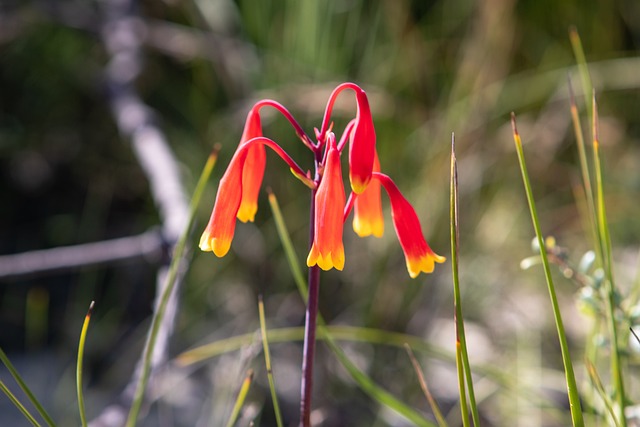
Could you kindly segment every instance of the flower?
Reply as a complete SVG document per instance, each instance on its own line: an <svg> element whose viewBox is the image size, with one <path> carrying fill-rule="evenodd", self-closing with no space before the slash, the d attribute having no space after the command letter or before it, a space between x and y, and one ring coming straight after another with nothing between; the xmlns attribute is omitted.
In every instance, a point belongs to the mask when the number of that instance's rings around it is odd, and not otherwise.
<svg viewBox="0 0 640 427"><path fill-rule="evenodd" d="M253 144L247 152L242 174L242 197L237 217L240 221L245 222L249 221L253 222L258 208L258 197L260 188L264 174L266 163L266 151L264 145L260 144ZM258 111L255 107L248 114L243 134L238 149L246 142L253 138L262 136L261 122Z"/></svg>
<svg viewBox="0 0 640 427"><path fill-rule="evenodd" d="M201 237L199 245L200 249L204 251L213 251L216 256L223 257L229 250L235 229L236 220L242 197L243 168L248 150L241 149L236 151L231 161L220 182L213 210L208 224Z"/></svg>
<svg viewBox="0 0 640 427"><path fill-rule="evenodd" d="M361 88L354 89L356 93L357 109L356 122L350 134L349 157L349 175L351 187L354 193L359 194L364 192L371 179L374 163L376 140L376 136L368 100L365 92Z"/></svg>
<svg viewBox="0 0 640 427"><path fill-rule="evenodd" d="M381 204L381 185L378 179L372 179L363 193L355 196L354 206L353 229L359 237L365 237L371 235L378 237L382 237L384 230L384 222ZM380 164L378 156L376 151L374 158L373 172L380 172Z"/></svg>
<svg viewBox="0 0 640 427"><path fill-rule="evenodd" d="M404 252L409 275L414 279L420 272L431 273L437 263L445 262L445 258L435 254L424 239L419 220L414 209L390 178L380 172L380 164L376 149L376 137L368 99L365 92L354 83L343 83L334 90L329 98L320 130L316 129L316 144L307 136L293 117L281 104L271 100L262 100L255 104L247 117L243 134L237 149L220 182L210 220L202 235L199 246L204 251L211 251L220 258L228 253L235 230L236 218L243 222L254 221L258 206L258 197L264 174L266 162L265 147L269 147L285 161L292 173L314 192L312 235L313 240L307 259L307 266L327 270L344 268L345 256L342 238L344 222L350 211L354 208L353 229L361 237L372 235L380 238L385 230L380 198L381 186L385 188L391 201L393 224ZM274 107L290 122L298 136L314 156L316 168L314 179L311 172L303 170L275 141L263 136L259 111L264 106ZM356 118L350 121L337 144L330 116L336 97L344 89L353 90L356 95L357 109ZM349 176L352 193L346 203L340 157L349 142Z"/></svg>
<svg viewBox="0 0 640 427"><path fill-rule="evenodd" d="M345 259L342 239L343 229L343 211L345 203L345 197L340 160L340 154L335 143L335 136L331 132L327 140L328 150L323 175L315 196L315 205L314 220L315 226L313 243L307 259L307 266L311 267L317 265L324 270L334 269L343 270Z"/></svg>
<svg viewBox="0 0 640 427"><path fill-rule="evenodd" d="M383 185L389 196L391 204L394 227L400 243L405 255L406 265L411 278L416 278L420 272L429 273L433 272L435 263L443 263L447 258L438 255L430 248L423 236L421 226L417 215L414 209L401 193L393 181L386 175L379 173L374 173L374 177Z"/></svg>

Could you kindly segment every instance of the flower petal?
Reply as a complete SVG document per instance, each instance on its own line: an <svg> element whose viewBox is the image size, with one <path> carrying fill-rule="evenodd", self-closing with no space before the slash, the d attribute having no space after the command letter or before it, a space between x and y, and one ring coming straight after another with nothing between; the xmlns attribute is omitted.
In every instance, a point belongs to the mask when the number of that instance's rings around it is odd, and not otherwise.
<svg viewBox="0 0 640 427"><path fill-rule="evenodd" d="M404 253L408 272L413 279L418 276L420 272L431 273L434 269L434 262L443 263L447 258L438 255L431 249L424 238L418 217L412 205L406 200L392 180L387 176L380 173L374 173L375 178L379 180L386 190L391 201L392 215L395 230Z"/></svg>
<svg viewBox="0 0 640 427"><path fill-rule="evenodd" d="M315 196L314 228L314 240L307 261L309 267L317 265L324 270L334 269L343 270L345 258L342 239L343 229L343 213L345 202L345 198L340 161L340 154L335 145L335 136L331 134L324 173Z"/></svg>
<svg viewBox="0 0 640 427"><path fill-rule="evenodd" d="M266 162L266 151L263 144L255 144L248 148L242 174L242 194L241 203L237 215L238 219L243 222L249 221L253 222L258 208L258 197L265 170ZM253 109L248 114L243 134L238 149L246 142L253 138L262 136L261 122L259 114L257 110Z"/></svg>
<svg viewBox="0 0 640 427"><path fill-rule="evenodd" d="M361 89L356 91L357 111L356 122L350 135L349 158L349 175L352 191L357 194L361 194L367 186L371 178L373 169L375 152L376 140L375 130L368 100L365 92Z"/></svg>
<svg viewBox="0 0 640 427"><path fill-rule="evenodd" d="M353 228L357 235L361 237L372 235L376 237L381 237L384 232L384 220L382 212L381 197L381 184L376 178L370 181L364 192L355 196L354 207ZM380 172L380 165L377 153L375 153L373 171Z"/></svg>
<svg viewBox="0 0 640 427"><path fill-rule="evenodd" d="M232 159L220 182L213 210L208 224L201 237L199 246L202 251L213 251L216 256L221 257L225 255L229 250L235 229L236 219L242 196L242 171L246 156L247 150L237 151Z"/></svg>

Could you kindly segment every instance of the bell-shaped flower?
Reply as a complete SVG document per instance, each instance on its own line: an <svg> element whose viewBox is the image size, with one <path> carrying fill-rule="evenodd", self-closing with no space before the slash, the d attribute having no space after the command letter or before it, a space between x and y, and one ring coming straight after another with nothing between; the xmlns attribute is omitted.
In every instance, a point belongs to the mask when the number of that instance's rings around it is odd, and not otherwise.
<svg viewBox="0 0 640 427"><path fill-rule="evenodd" d="M248 150L244 149L236 151L219 184L213 210L208 224L201 237L199 245L200 249L204 251L213 251L216 256L223 257L229 250L235 229L236 219L242 198L243 172L243 168Z"/></svg>
<svg viewBox="0 0 640 427"><path fill-rule="evenodd" d="M378 179L372 179L363 193L359 195L355 196L354 207L353 228L357 235L361 237L372 235L376 237L382 237L384 230L384 221L381 203L381 185ZM378 156L376 151L374 158L373 172L380 172L380 164Z"/></svg>
<svg viewBox="0 0 640 427"><path fill-rule="evenodd" d="M314 218L315 226L313 242L307 261L307 266L311 267L317 264L323 270L334 268L342 271L345 261L344 248L342 240L343 230L343 211L345 203L345 197L340 160L340 154L336 146L334 134L330 134L328 141L328 151L322 177L315 196L315 207Z"/></svg>
<svg viewBox="0 0 640 427"><path fill-rule="evenodd" d="M375 178L379 180L389 195L392 211L392 218L397 235L405 255L406 264L410 277L414 278L418 276L420 272L430 273L434 270L435 262L442 263L447 259L438 255L430 248L423 236L421 226L417 215L413 207L403 196L395 184L388 176L378 173L374 173Z"/></svg>
<svg viewBox="0 0 640 427"><path fill-rule="evenodd" d="M357 88L356 92L357 110L356 121L350 135L349 156L349 175L351 187L354 193L359 194L365 191L372 175L375 154L376 138L374 126L369 104L366 94L362 89Z"/></svg>
<svg viewBox="0 0 640 427"><path fill-rule="evenodd" d="M265 170L266 162L266 151L263 144L254 144L248 148L242 174L242 196L240 206L236 217L243 222L249 221L253 222L258 208L258 197ZM260 118L258 109L254 108L248 114L243 134L238 149L246 142L253 138L262 136L262 131Z"/></svg>

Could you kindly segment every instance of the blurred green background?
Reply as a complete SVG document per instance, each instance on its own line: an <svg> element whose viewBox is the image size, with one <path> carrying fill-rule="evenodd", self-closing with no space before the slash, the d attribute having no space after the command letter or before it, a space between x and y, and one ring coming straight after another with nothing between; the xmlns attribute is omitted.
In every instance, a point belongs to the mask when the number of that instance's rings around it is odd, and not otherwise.
<svg viewBox="0 0 640 427"><path fill-rule="evenodd" d="M487 364L544 399L542 404L514 397L511 389L490 375L477 377L480 408L487 425L568 425L560 358L543 276L540 269L520 270L520 260L533 254L529 245L533 234L509 126L509 112L516 112L545 233L554 235L574 264L592 247L574 196L579 176L566 77L571 77L587 133L585 103L567 30L574 25L582 38L599 104L605 184L619 286L626 295L636 273L640 179L640 4L637 0L555 1L471 0L429 1L331 1L167 0L133 2L142 35L142 68L135 87L165 133L180 164L187 192L191 192L214 142L222 145L220 160L202 204L192 241L194 246L209 216L217 183L240 138L246 113L256 99L273 98L288 107L310 136L319 125L330 90L343 81L355 81L369 94L382 166L416 208L429 243L437 253L449 257L449 156L451 133L455 131L460 183L461 280L472 364ZM111 116L104 76L110 57L101 37L109 1L6 1L0 4L0 249L2 255L139 234L157 226L160 221L144 174ZM0 343L61 425L77 425L74 373L78 334L90 300L97 300L86 348L88 416L93 418L115 399L130 377L148 326L160 258L0 281ZM257 330L257 295L264 295L269 328L303 325L305 308L295 289L264 192L255 224L238 224L231 252L223 259L192 250L170 357L196 345ZM329 323L410 333L450 352L454 349L452 288L449 263L438 266L432 275L409 279L386 205L386 233L382 239L360 239L345 226L346 265L344 271L322 274L320 310ZM232 352L191 368L178 370L159 387L159 401L144 425L193 425L209 425L208 418L222 422L247 367L256 368L256 382L249 397L261 425L274 425L261 356ZM358 390L323 344L319 345L314 406L319 426L409 425ZM346 351L373 379L414 408L430 414L404 350L387 346L346 342ZM277 157L270 152L263 188L271 187L278 198L300 259L306 259L309 195ZM272 361L287 425L297 423L301 342L272 345ZM446 412L456 406L455 364L429 353L418 354L431 390ZM578 362L591 319L577 310L577 284L558 276L564 315ZM279 143L306 169L313 161L283 118L269 112L263 117L264 133ZM347 93L333 117L339 131L354 114L354 104ZM27 425L16 410L2 397L0 425ZM630 371L630 397L637 400L637 370ZM450 414L451 425L460 424L455 408Z"/></svg>

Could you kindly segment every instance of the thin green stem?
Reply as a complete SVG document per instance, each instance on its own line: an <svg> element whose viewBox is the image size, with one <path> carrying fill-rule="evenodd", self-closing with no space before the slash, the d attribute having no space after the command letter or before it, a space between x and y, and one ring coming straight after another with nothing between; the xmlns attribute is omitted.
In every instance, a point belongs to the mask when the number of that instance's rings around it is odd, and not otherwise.
<svg viewBox="0 0 640 427"><path fill-rule="evenodd" d="M622 427L627 426L624 408L626 404L624 380L622 370L618 334L618 330L615 313L616 306L615 297L615 283L614 279L611 241L607 218L603 187L602 172L599 151L598 122L598 115L596 101L594 95L593 100L593 141L594 163L596 178L596 189L598 213L598 225L603 251L604 271L606 276L604 291L606 295L605 303L607 314L607 320L610 337L611 362L611 376L614 383L615 396L618 406L618 418Z"/></svg>
<svg viewBox="0 0 640 427"><path fill-rule="evenodd" d="M1 380L0 382L0 389L11 401L21 412L26 419L33 425L39 427L40 425L34 417L30 413L21 403L16 397L6 386Z"/></svg>
<svg viewBox="0 0 640 427"><path fill-rule="evenodd" d="M583 187L590 227L595 251L598 262L602 265L602 248L599 242L601 241L597 221L597 211L591 181L590 168L586 152L585 142L579 117L578 110L570 78L568 84L570 96L570 107L573 125L576 138L576 143L578 150Z"/></svg>
<svg viewBox="0 0 640 427"><path fill-rule="evenodd" d="M600 396L613 422L616 427L621 427L617 417L610 398L607 394L605 389L594 365L589 359L585 359L585 363L589 377L594 387Z"/></svg>
<svg viewBox="0 0 640 427"><path fill-rule="evenodd" d="M419 363L409 345L406 342L404 345L406 351L414 368L415 373L418 377L419 383L426 398L430 406L435 417L439 427L447 427L447 423L437 403L433 397L428 387L421 368Z"/></svg>
<svg viewBox="0 0 640 427"><path fill-rule="evenodd" d="M200 200L208 179L217 161L218 147L215 147L207 160L195 189L190 204L190 210L188 222L182 235L176 245L164 288L157 309L154 313L148 337L145 345L141 370L132 405L127 420L126 426L131 427L135 426L139 412L141 408L150 374L151 369L153 352L162 321L164 317L167 305L176 283L180 264L183 257L192 226Z"/></svg>
<svg viewBox="0 0 640 427"><path fill-rule="evenodd" d="M268 199L272 211L278 234L283 246L287 260L295 282L299 292L305 302L308 300L308 293L307 284L305 279L296 254L284 220L276 196L268 189Z"/></svg>
<svg viewBox="0 0 640 427"><path fill-rule="evenodd" d="M458 381L460 397L460 406L462 414L462 420L465 427L470 425L466 398L467 390L469 397L469 403L471 407L473 421L475 426L479 427L479 413L477 407L467 349L461 298L459 279L458 257L459 239L458 188L457 163L455 153L455 141L454 136L452 133L451 156L450 208L450 224L452 275L454 291L454 316L456 331L456 363L458 374Z"/></svg>
<svg viewBox="0 0 640 427"><path fill-rule="evenodd" d="M436 425L426 419L420 414L411 408L401 402L388 392L375 384L371 378L357 368L349 359L344 352L338 345L333 337L327 333L326 328L323 326L319 328L319 332L324 338L326 343L333 352L343 366L364 392L386 406L393 409L419 427L436 427Z"/></svg>
<svg viewBox="0 0 640 427"><path fill-rule="evenodd" d="M77 392L79 411L82 426L87 427L87 422L84 402L83 389L82 385L83 381L83 362L84 350L87 332L94 305L94 301L92 301L84 320L81 332L79 343L77 359L76 380Z"/></svg>
<svg viewBox="0 0 640 427"><path fill-rule="evenodd" d="M544 239L541 230L529 177L524 156L521 139L517 130L515 119L515 114L512 113L511 118L514 139L524 185L534 229L537 238L545 276L546 279L560 345L565 373L573 427L584 427L584 422L579 395L569 351L568 344L553 280L545 246Z"/></svg>
<svg viewBox="0 0 640 427"><path fill-rule="evenodd" d="M55 426L56 424L51 417L40 403L32 392L27 385L2 349L0 347L0 359L7 368L14 379L36 409L40 415L49 426Z"/></svg>
<svg viewBox="0 0 640 427"><path fill-rule="evenodd" d="M259 316L264 355L265 357L265 363L267 371L267 375L270 389L276 421L278 427L283 427L283 424L275 386L275 382L272 369L266 324L264 308L264 304L261 295L259 298Z"/></svg>
<svg viewBox="0 0 640 427"><path fill-rule="evenodd" d="M586 58L579 34L575 26L571 26L569 29L569 37L577 64L582 84L585 100L587 100L592 91L592 84L587 64ZM586 102L589 119L591 122L592 118L593 110L590 103Z"/></svg>
<svg viewBox="0 0 640 427"><path fill-rule="evenodd" d="M252 383L253 377L253 371L249 369L240 389L233 408L230 416L226 425L226 427L233 427L238 417L243 406L250 387Z"/></svg>

